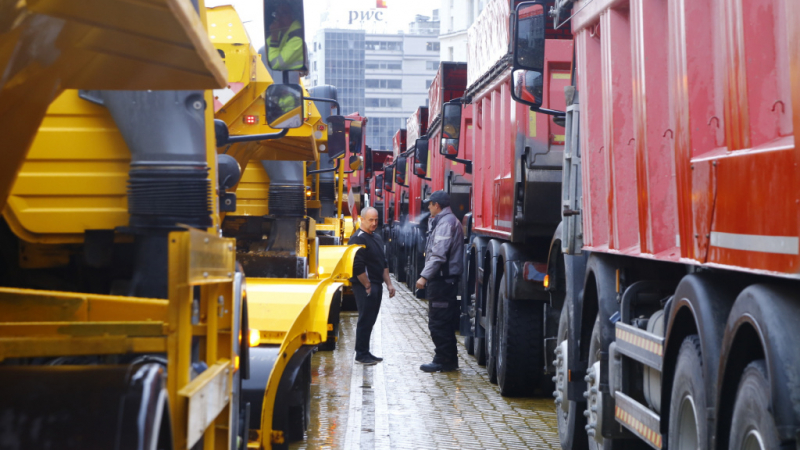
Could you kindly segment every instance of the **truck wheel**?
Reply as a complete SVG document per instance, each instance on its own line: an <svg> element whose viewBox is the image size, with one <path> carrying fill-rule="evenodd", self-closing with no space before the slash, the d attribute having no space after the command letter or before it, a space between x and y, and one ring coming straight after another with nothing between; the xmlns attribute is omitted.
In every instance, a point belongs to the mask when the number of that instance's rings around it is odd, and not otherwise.
<svg viewBox="0 0 800 450"><path fill-rule="evenodd" d="M600 315L598 314L595 321L590 339L587 376L592 380L587 382L587 391L584 396L587 400L587 407L589 423L586 428L587 432L588 448L591 450L598 450L611 449L611 443L603 437L601 432L602 426L600 419L602 419L602 393L596 389L592 392L593 388L599 388L600 372L599 374L600 358L600 354L602 350L601 339L601 334Z"/></svg>
<svg viewBox="0 0 800 450"><path fill-rule="evenodd" d="M758 360L750 363L745 369L737 390L732 423L730 429L729 448L737 450L762 450L779 448L780 444L776 426L769 408L770 398L770 387L764 360Z"/></svg>
<svg viewBox="0 0 800 450"><path fill-rule="evenodd" d="M543 329L543 306L540 302L520 301L515 301L510 298L505 288L506 274L501 277L498 299L498 310L496 323L498 340L497 365L497 377L501 395L514 397L533 395L535 390L540 386L543 376Z"/></svg>
<svg viewBox="0 0 800 450"><path fill-rule="evenodd" d="M567 400L568 394L566 388L569 381L567 367L568 356L566 350L568 341L570 320L569 305L566 301L562 308L557 335L556 360L555 364L556 368L556 387L557 391L556 410L559 437L562 450L585 449L588 444L585 430L586 420L582 413L585 408L585 403Z"/></svg>
<svg viewBox="0 0 800 450"><path fill-rule="evenodd" d="M703 380L701 347L698 335L690 335L685 338L679 350L671 394L668 439L670 449L680 450L704 448L707 442L706 399L705 385Z"/></svg>
<svg viewBox="0 0 800 450"><path fill-rule="evenodd" d="M481 366L486 366L486 347L485 338L481 338L475 337L473 341L473 352L477 363Z"/></svg>
<svg viewBox="0 0 800 450"><path fill-rule="evenodd" d="M497 323L497 293L494 288L496 275L492 273L489 278L489 282L486 288L487 294L487 322L485 337L486 343L486 369L491 383L497 384L497 362L498 346Z"/></svg>
<svg viewBox="0 0 800 450"><path fill-rule="evenodd" d="M394 260L394 272L396 276L399 283L404 283L406 280L406 268L403 263L405 259L404 253L401 249L402 247L398 245L395 245L394 248L396 250L396 254L393 256Z"/></svg>

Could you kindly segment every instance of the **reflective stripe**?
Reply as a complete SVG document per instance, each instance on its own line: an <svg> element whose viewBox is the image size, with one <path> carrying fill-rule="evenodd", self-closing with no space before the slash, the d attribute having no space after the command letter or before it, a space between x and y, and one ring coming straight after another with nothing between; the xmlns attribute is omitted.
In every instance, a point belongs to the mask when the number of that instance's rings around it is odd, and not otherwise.
<svg viewBox="0 0 800 450"><path fill-rule="evenodd" d="M711 246L730 249L748 251L796 255L800 252L800 241L798 237L788 236L770 236L728 233L720 232L711 232L710 241Z"/></svg>

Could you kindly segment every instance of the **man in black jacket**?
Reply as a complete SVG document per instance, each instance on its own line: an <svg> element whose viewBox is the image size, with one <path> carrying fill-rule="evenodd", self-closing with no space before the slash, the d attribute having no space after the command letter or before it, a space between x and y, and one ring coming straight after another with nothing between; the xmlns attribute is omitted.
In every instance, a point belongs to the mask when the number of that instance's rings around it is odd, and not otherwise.
<svg viewBox="0 0 800 450"><path fill-rule="evenodd" d="M356 353L355 360L361 364L372 365L383 360L371 354L369 349L371 333L379 312L382 296L382 282L386 283L390 298L395 295L395 290L392 284L388 269L388 264L383 250L384 246L381 237L373 231L377 230L378 220L378 211L371 207L367 207L362 210L360 228L353 233L349 240L349 244L365 245L357 253L354 261L353 270L354 276L351 280L359 314L357 325L355 349Z"/></svg>

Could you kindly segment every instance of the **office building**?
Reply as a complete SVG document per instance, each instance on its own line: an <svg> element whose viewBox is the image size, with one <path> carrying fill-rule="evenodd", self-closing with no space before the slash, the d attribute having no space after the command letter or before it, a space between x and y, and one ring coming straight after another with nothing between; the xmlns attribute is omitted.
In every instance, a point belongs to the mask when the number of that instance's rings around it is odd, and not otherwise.
<svg viewBox="0 0 800 450"><path fill-rule="evenodd" d="M344 115L358 111L368 117L367 142L373 149L391 149L391 139L397 129L404 127L405 121L418 107L427 105L428 89L438 68L440 49L438 38L439 28L438 11L434 9L432 17L419 15L409 25L409 31L394 34L376 33L367 34L364 30L324 28L318 32L310 48L309 57L311 68L309 82L311 86L330 84L336 86Z"/></svg>

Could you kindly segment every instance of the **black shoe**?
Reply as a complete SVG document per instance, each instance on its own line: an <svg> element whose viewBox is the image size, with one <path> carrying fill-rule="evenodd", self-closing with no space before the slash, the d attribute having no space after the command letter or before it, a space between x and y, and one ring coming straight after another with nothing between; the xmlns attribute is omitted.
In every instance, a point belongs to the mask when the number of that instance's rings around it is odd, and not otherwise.
<svg viewBox="0 0 800 450"><path fill-rule="evenodd" d="M378 362L382 362L384 358L378 357L370 353L369 356L374 360Z"/></svg>
<svg viewBox="0 0 800 450"><path fill-rule="evenodd" d="M379 362L378 361L368 356L360 358L356 358L355 361L360 364L367 365L375 365Z"/></svg>
<svg viewBox="0 0 800 450"><path fill-rule="evenodd" d="M450 372L458 370L458 364L441 364L432 362L430 363L424 364L420 366L420 370L430 373L437 372Z"/></svg>

